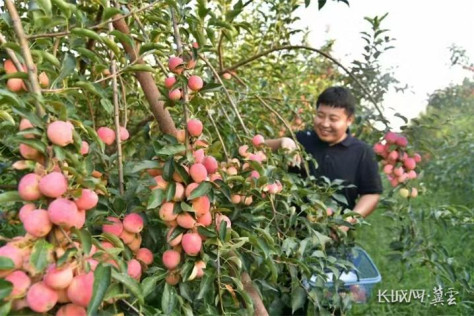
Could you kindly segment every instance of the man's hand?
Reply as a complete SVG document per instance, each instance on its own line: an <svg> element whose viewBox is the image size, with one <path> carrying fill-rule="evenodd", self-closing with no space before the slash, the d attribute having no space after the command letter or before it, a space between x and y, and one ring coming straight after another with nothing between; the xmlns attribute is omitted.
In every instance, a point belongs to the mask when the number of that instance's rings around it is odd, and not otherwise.
<svg viewBox="0 0 474 316"><path fill-rule="evenodd" d="M293 141L293 139L287 137L283 137L281 140L280 148L287 150L290 154L291 153L298 149L298 148L297 144ZM295 166L299 166L301 163L301 157L299 154L295 154L293 157L291 163L290 161L290 165Z"/></svg>

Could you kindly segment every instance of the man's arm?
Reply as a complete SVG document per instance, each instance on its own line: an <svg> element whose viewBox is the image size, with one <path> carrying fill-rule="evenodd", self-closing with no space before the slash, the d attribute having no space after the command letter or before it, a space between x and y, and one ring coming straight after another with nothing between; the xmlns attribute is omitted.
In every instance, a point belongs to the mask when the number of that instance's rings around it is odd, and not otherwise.
<svg viewBox="0 0 474 316"><path fill-rule="evenodd" d="M353 210L355 212L359 214L364 218L365 218L371 214L375 209L380 199L381 194L376 193L378 194L367 194L360 196L360 197L355 206ZM345 220L353 224L357 223L357 218L353 217L349 217ZM350 227L344 226L339 226L339 229L347 232L349 228Z"/></svg>
<svg viewBox="0 0 474 316"><path fill-rule="evenodd" d="M298 149L298 147L294 140L288 137L281 137L283 138L272 139L268 139L264 141L265 145L266 145L271 148L272 151L276 151L281 148L287 150L289 154ZM295 154L290 165L295 166L299 166L301 162L301 158L299 154Z"/></svg>

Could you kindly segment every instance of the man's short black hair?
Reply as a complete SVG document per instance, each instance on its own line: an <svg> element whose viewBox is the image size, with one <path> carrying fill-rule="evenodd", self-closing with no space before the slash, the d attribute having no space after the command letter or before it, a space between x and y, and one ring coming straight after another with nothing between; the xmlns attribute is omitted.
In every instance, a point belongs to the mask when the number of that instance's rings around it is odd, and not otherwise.
<svg viewBox="0 0 474 316"><path fill-rule="evenodd" d="M318 98L316 104L317 109L321 104L325 105L339 108L343 108L346 110L346 114L349 116L353 115L355 111L355 105L356 101L350 90L344 87L338 86L334 86L328 88L321 93Z"/></svg>

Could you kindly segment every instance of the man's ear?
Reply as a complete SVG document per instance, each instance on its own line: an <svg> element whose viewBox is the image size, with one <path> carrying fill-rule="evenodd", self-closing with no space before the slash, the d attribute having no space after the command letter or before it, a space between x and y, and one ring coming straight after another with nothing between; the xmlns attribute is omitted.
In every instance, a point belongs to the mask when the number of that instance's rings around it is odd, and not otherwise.
<svg viewBox="0 0 474 316"><path fill-rule="evenodd" d="M348 126L352 126L351 125L354 121L355 118L353 114L351 114L348 118Z"/></svg>

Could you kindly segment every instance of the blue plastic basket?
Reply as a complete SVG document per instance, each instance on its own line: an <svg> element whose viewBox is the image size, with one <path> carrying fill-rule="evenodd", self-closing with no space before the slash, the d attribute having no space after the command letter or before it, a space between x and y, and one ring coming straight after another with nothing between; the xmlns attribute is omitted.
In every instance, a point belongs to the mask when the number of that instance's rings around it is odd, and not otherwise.
<svg viewBox="0 0 474 316"><path fill-rule="evenodd" d="M354 302L361 303L366 303L371 293L373 287L382 280L381 275L374 263L366 251L357 246L353 248L352 247L350 255L345 259L352 262L356 269L346 272L341 273L339 280L344 281L344 286ZM330 291L334 292L333 273L327 273L328 280L325 285ZM316 280L314 275L309 282L310 286L314 286Z"/></svg>

